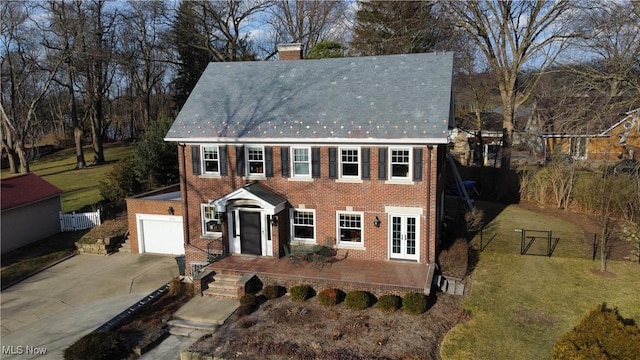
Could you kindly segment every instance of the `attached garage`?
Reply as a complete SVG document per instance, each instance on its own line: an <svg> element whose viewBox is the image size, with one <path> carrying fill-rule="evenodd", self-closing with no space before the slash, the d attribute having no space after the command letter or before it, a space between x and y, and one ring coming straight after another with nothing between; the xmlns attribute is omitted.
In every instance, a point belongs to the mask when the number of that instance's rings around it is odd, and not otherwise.
<svg viewBox="0 0 640 360"><path fill-rule="evenodd" d="M137 221L138 247L140 253L151 253L164 254L181 255L185 254L183 230L183 221L182 216L160 215L140 214L136 214Z"/></svg>

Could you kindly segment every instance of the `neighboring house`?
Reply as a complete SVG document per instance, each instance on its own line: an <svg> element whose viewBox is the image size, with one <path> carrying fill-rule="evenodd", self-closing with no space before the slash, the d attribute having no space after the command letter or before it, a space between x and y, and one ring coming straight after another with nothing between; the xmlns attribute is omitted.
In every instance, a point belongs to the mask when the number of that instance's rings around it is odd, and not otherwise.
<svg viewBox="0 0 640 360"><path fill-rule="evenodd" d="M61 190L33 173L29 173L0 180L1 194L0 198L1 240L1 250L3 254L10 251L60 232L60 217L61 205L60 198Z"/></svg>
<svg viewBox="0 0 640 360"><path fill-rule="evenodd" d="M164 139L178 143L185 236L186 264L205 262L211 253L230 255L242 254L278 259L291 244L314 244L330 246L351 259L361 260L411 262L427 266L435 264L442 209L442 167L445 157L448 129L452 124L452 53L439 53L292 61L210 63ZM295 48L279 58L299 58L300 48Z"/></svg>
<svg viewBox="0 0 640 360"><path fill-rule="evenodd" d="M574 99L564 99L559 103L554 99L541 98L536 100L534 112L525 130L530 134L536 134L540 137L544 153L548 157L555 152L568 155L577 160L588 160L593 164L616 161L620 159L640 159L640 107L628 111L628 107L622 107L615 105L603 104L585 97Z"/></svg>
<svg viewBox="0 0 640 360"><path fill-rule="evenodd" d="M478 115L474 112L470 112L458 115L455 119L455 127L450 130L449 141L450 139L450 149L453 155L464 165L468 165L484 163L486 166L491 154L494 159L502 143L503 129L503 118L502 107L498 107L491 111L484 111L479 114L481 125L481 129L480 134L482 138L481 142L478 141ZM523 140L522 130L527 120L530 116L531 108L526 106L521 106L518 110L514 122L513 145L520 144ZM485 149L480 149L478 145L482 145Z"/></svg>

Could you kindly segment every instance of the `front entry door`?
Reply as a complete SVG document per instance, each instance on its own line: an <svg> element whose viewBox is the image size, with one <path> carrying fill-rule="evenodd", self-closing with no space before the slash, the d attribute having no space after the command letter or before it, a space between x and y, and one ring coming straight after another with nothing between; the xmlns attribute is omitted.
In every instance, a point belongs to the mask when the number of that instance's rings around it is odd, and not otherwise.
<svg viewBox="0 0 640 360"><path fill-rule="evenodd" d="M419 261L419 252L418 248L419 244L419 217L408 215L390 215L389 227L390 255L390 259L411 260Z"/></svg>
<svg viewBox="0 0 640 360"><path fill-rule="evenodd" d="M262 255L261 242L261 212L241 211L239 213L240 229L241 227L240 237L241 253L245 254Z"/></svg>

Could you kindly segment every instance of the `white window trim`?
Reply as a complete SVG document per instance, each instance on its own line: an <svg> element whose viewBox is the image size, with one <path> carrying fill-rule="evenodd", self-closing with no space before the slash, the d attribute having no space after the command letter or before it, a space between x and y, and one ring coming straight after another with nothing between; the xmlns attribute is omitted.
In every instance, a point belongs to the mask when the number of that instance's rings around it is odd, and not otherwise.
<svg viewBox="0 0 640 360"><path fill-rule="evenodd" d="M364 248L364 242L365 238L364 231L365 223L364 212L350 211L336 211L336 246L343 248ZM361 220L361 226L360 230L361 236L361 241L358 243L348 241L342 242L340 240L340 215L359 215Z"/></svg>
<svg viewBox="0 0 640 360"><path fill-rule="evenodd" d="M316 209L297 208L293 208L295 209L290 209L290 229L291 237L292 241L294 241L312 244L317 244L317 237L316 233L317 229L317 222ZM313 239L296 238L294 235L295 234L294 229L295 224L294 223L294 214L296 211L301 212L309 212L313 214Z"/></svg>
<svg viewBox="0 0 640 360"><path fill-rule="evenodd" d="M569 143L569 153L573 159L578 160L586 160L588 155L588 145L589 139L586 137L571 137ZM584 156L582 156L578 154L574 154L573 149L573 142L575 141L584 141Z"/></svg>
<svg viewBox="0 0 640 360"><path fill-rule="evenodd" d="M214 209L215 212L215 206L207 204L201 204L201 228L203 236L210 236L221 235L223 231L214 232L210 232L206 230L206 223L205 225L207 219L205 219L205 208L209 207ZM221 226L225 226L222 224L221 222Z"/></svg>
<svg viewBox="0 0 640 360"><path fill-rule="evenodd" d="M201 145L200 149L201 153L201 159L202 175L212 175L219 176L220 174L220 169L221 165L220 160L220 150L219 146L215 145ZM207 171L206 168L205 162L208 161L214 161L205 159L205 148L215 148L217 152L217 157L218 157L216 161L218 162L218 170L217 172Z"/></svg>
<svg viewBox="0 0 640 360"><path fill-rule="evenodd" d="M412 182L413 176L412 172L414 167L412 166L413 160L413 149L409 147L391 147L388 152L389 156L388 167L388 180L396 182ZM408 169L408 173L406 177L394 177L393 174L393 150L408 151L409 156Z"/></svg>
<svg viewBox="0 0 640 360"><path fill-rule="evenodd" d="M339 147L337 157L338 155L337 164L338 162L339 179L348 180L361 180L362 172L361 167L362 169L361 161L362 163L362 156L361 147L357 146L347 146L345 147ZM358 174L357 176L347 175L343 175L343 170L342 151L344 150L356 150L358 158L357 166Z"/></svg>
<svg viewBox="0 0 640 360"><path fill-rule="evenodd" d="M292 178L299 179L312 179L312 158L311 147L301 146L293 146L290 148L291 170ZM308 158L309 174L295 174L295 157L294 150L301 149L307 150L308 154Z"/></svg>
<svg viewBox="0 0 640 360"><path fill-rule="evenodd" d="M266 167L265 150L265 146L250 145L246 145L245 148L245 170L247 178L266 178ZM262 173L250 173L250 167L249 150L252 149L261 149L262 153Z"/></svg>

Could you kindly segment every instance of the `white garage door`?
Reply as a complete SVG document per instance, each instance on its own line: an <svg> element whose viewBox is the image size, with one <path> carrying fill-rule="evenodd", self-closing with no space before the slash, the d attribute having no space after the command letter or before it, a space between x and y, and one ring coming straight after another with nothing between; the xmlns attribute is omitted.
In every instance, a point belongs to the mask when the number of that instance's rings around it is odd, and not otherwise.
<svg viewBox="0 0 640 360"><path fill-rule="evenodd" d="M151 215L137 214L138 226L138 240L140 253L152 253L182 255L185 254L184 247L183 224L182 217L178 216Z"/></svg>

